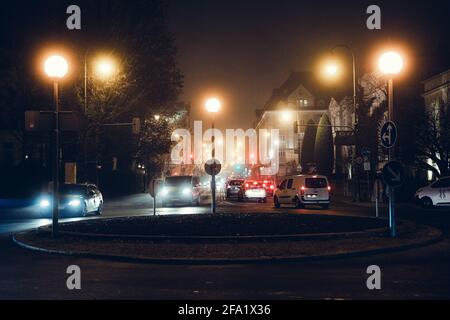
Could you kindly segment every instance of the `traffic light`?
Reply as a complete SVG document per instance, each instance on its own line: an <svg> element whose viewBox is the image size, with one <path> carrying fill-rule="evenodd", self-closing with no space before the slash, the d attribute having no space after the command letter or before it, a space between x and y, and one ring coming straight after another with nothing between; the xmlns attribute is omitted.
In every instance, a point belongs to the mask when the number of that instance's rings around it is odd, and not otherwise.
<svg viewBox="0 0 450 320"><path fill-rule="evenodd" d="M138 135L140 132L141 127L141 123L139 118L133 118L132 121L132 130L133 134Z"/></svg>
<svg viewBox="0 0 450 320"><path fill-rule="evenodd" d="M294 132L294 134L298 134L299 133L298 126L298 122L296 121L295 120L293 124L294 128L293 126Z"/></svg>

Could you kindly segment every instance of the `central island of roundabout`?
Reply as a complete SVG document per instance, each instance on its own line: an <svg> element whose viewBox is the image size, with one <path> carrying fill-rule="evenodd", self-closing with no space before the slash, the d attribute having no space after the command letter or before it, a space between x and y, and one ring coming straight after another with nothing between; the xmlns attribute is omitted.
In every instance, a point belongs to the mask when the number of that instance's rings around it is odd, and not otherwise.
<svg viewBox="0 0 450 320"><path fill-rule="evenodd" d="M261 213L221 213L222 214L144 216L93 219L60 224L60 236L54 240L51 235L51 227L47 226L14 235L14 241L25 248L50 253L160 263L241 263L306 260L340 258L400 250L433 243L440 239L442 232L433 228L401 220L398 227L398 237L394 239L390 238L386 220L365 217L307 214Z"/></svg>

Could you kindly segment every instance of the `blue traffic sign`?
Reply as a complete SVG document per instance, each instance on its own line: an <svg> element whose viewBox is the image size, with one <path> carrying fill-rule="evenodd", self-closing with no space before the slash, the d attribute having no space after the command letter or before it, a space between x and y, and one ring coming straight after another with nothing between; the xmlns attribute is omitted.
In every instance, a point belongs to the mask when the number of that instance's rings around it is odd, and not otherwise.
<svg viewBox="0 0 450 320"><path fill-rule="evenodd" d="M386 121L388 122L385 122L380 131L380 140L382 145L386 148L392 148L395 144L397 140L397 128L394 122L390 121Z"/></svg>
<svg viewBox="0 0 450 320"><path fill-rule="evenodd" d="M390 161L383 167L382 176L385 183L389 186L394 187L398 187L404 183L406 177L405 172L404 165L397 161Z"/></svg>

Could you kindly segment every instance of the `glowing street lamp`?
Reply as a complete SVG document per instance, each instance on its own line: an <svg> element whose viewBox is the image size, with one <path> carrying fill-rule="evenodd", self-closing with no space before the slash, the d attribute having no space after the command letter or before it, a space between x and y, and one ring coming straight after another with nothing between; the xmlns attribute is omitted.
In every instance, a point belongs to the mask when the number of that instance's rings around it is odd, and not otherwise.
<svg viewBox="0 0 450 320"><path fill-rule="evenodd" d="M65 77L68 72L68 64L65 58L61 56L57 55L54 55L47 58L44 64L44 70L48 77L52 78L53 79L61 79Z"/></svg>
<svg viewBox="0 0 450 320"><path fill-rule="evenodd" d="M404 64L403 58L399 53L392 51L388 51L381 55L378 61L378 66L381 72L387 76L388 76L388 120L391 121L393 120L393 77L401 72L403 68ZM389 193L389 220L391 231L392 237L396 237L396 222L394 208L394 192L393 188L390 188ZM389 162L392 160L392 150L390 147L388 155Z"/></svg>
<svg viewBox="0 0 450 320"><path fill-rule="evenodd" d="M206 110L211 114L211 123L212 135L211 139L212 147L212 159L215 159L215 143L214 128L215 130L214 123L214 115L219 112L221 107L221 103L219 99L215 98L209 98L205 103ZM211 195L212 199L211 204L211 210L214 215L216 212L216 186L215 171L215 167L213 171L211 182Z"/></svg>
<svg viewBox="0 0 450 320"><path fill-rule="evenodd" d="M335 77L337 75L338 71L338 65L334 62L329 62L324 68L324 72L326 76L331 77Z"/></svg>
<svg viewBox="0 0 450 320"><path fill-rule="evenodd" d="M221 101L216 98L211 98L207 100L205 104L206 110L210 113L216 113L220 111L221 105Z"/></svg>
<svg viewBox="0 0 450 320"><path fill-rule="evenodd" d="M53 180L53 203L52 226L52 237L58 237L59 203L59 85L58 81L65 77L67 75L69 68L67 60L63 57L59 55L52 55L46 59L44 66L44 70L48 77L53 80L53 92L55 108L55 130L54 153Z"/></svg>
<svg viewBox="0 0 450 320"><path fill-rule="evenodd" d="M380 70L383 74L390 75L395 75L399 73L400 73L403 68L404 64L402 56L398 53L393 51L383 53L379 59L378 65Z"/></svg>
<svg viewBox="0 0 450 320"><path fill-rule="evenodd" d="M98 75L103 78L108 78L110 77L115 73L116 67L112 59L104 57L100 59L96 62L95 67L97 75Z"/></svg>

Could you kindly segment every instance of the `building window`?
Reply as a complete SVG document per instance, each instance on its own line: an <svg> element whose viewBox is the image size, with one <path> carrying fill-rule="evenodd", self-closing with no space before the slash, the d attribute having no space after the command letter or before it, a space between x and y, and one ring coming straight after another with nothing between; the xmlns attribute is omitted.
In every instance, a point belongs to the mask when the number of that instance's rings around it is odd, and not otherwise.
<svg viewBox="0 0 450 320"><path fill-rule="evenodd" d="M307 107L308 105L308 100L306 99L299 99L298 101L298 105L301 107Z"/></svg>

